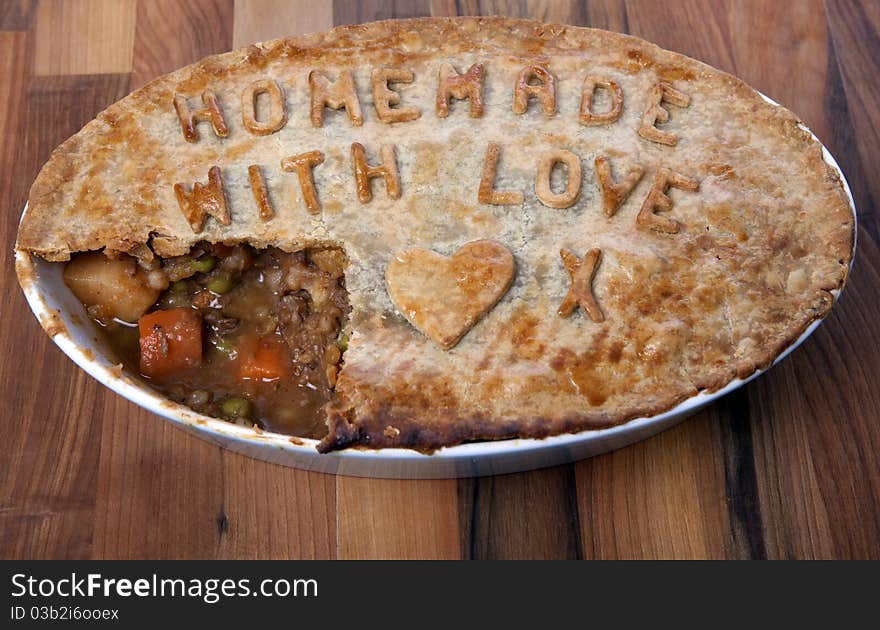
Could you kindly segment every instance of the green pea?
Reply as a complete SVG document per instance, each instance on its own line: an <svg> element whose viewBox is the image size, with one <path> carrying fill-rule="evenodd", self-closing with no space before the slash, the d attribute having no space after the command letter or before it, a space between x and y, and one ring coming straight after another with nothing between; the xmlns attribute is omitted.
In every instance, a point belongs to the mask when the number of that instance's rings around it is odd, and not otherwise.
<svg viewBox="0 0 880 630"><path fill-rule="evenodd" d="M341 351L344 352L347 350L349 341L349 334L342 334L339 341L338 346Z"/></svg>
<svg viewBox="0 0 880 630"><path fill-rule="evenodd" d="M252 412L252 407L250 401L244 398L229 398L222 403L221 408L221 412L227 417L236 419L249 418Z"/></svg>
<svg viewBox="0 0 880 630"><path fill-rule="evenodd" d="M233 341L228 338L219 336L211 338L211 342L215 349L229 359L235 359L237 355L237 349Z"/></svg>
<svg viewBox="0 0 880 630"><path fill-rule="evenodd" d="M227 273L223 272L215 276L206 283L206 288L213 293L221 295L230 291L233 283L231 276Z"/></svg>
<svg viewBox="0 0 880 630"><path fill-rule="evenodd" d="M192 261L191 266L195 272L207 273L214 269L217 261L215 257L208 255Z"/></svg>
<svg viewBox="0 0 880 630"><path fill-rule="evenodd" d="M189 282L185 280L180 280L175 282L171 286L171 291L178 294L189 293Z"/></svg>

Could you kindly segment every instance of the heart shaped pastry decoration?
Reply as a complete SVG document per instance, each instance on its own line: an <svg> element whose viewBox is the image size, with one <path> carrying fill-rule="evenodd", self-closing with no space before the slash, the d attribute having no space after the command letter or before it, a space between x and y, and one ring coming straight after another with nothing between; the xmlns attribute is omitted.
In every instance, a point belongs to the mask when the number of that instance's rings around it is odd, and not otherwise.
<svg viewBox="0 0 880 630"><path fill-rule="evenodd" d="M444 349L450 349L505 295L514 277L515 265L511 252L504 246L492 240L476 240L461 246L453 255L448 257L426 249L416 248L397 253L387 266L385 275L387 288L390 298L410 323Z"/></svg>

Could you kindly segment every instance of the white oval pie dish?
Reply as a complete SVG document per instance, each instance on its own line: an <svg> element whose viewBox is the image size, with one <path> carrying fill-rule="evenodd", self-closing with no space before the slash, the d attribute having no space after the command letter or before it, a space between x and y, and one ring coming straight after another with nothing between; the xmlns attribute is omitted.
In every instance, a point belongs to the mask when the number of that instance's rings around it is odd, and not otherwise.
<svg viewBox="0 0 880 630"><path fill-rule="evenodd" d="M635 419L614 427L537 439L521 439L471 443L441 449L430 455L404 449L362 450L352 449L323 454L316 452L316 440L299 438L242 427L197 413L165 398L136 377L124 372L86 314L83 306L64 284L62 277L63 264L44 262L17 248L16 269L28 303L43 327L65 354L94 378L125 398L165 418L184 430L231 450L259 459L283 465L326 473L366 477L399 478L455 478L509 473L566 463L600 454L647 438L671 427L720 397L740 387L762 373L757 371L745 379L736 379L713 393L701 392L663 413L651 417ZM783 359L806 339L822 323L821 319L815 321L775 359L773 366ZM856 208L849 186L836 160L823 145L823 158L840 175L855 218ZM765 96L768 102L779 105Z"/></svg>

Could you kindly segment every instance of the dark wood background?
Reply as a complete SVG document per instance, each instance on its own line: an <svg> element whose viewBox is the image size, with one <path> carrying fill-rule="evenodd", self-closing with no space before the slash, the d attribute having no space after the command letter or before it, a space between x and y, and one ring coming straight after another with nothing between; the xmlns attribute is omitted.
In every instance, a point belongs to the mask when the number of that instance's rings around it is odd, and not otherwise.
<svg viewBox="0 0 880 630"><path fill-rule="evenodd" d="M0 243L0 345L0 556L8 558L366 558L879 558L880 550L880 140L880 3L875 0L798 0L793 2L692 0L551 2L391 1L344 2L249 0L3 0L0 4ZM798 113L838 158L853 187L860 214L857 262L842 300L819 331L780 366L676 428L643 443L573 465L520 474L472 480L392 481L335 477L283 468L227 452L182 432L103 388L61 355L28 311L14 276L12 254L17 221L30 184L50 150L107 105L156 76L205 56L264 39L381 18L457 14L501 14L600 27L634 34L734 73Z"/></svg>

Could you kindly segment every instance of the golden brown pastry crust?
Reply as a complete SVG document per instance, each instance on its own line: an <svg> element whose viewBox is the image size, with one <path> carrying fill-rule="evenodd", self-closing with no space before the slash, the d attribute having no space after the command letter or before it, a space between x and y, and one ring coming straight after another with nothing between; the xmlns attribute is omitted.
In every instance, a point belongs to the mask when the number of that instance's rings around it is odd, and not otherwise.
<svg viewBox="0 0 880 630"><path fill-rule="evenodd" d="M607 426L665 410L702 389L715 390L768 364L813 321L824 316L847 277L854 236L854 217L838 177L822 160L821 149L788 110L768 104L744 82L696 61L629 36L595 30L497 18L459 18L378 22L266 43L209 58L158 79L110 107L56 149L34 183L16 245L49 260L67 260L72 252L103 248L144 254L146 242L159 255L181 254L200 239L248 242L296 249L327 241L343 245L351 262L346 276L352 307L350 340L322 448L402 446L427 450L468 440L535 437ZM440 349L395 312L384 286L384 272L393 253L418 247L449 255L466 242L494 239L513 251L518 274L503 299L451 350ZM536 166L559 150L571 151L587 164L577 201L569 208L546 208L535 197ZM174 183L205 182L212 166L220 167L232 221L225 226L209 216L201 233L195 233L175 201ZM605 318L597 323L579 309L564 319L555 314L571 285L559 251L602 251L591 288ZM256 137L245 129L239 107L244 89L271 79L284 91L286 124L274 133ZM661 167L699 181L699 191L667 189L673 207L662 212L680 227L675 235L637 226L636 216ZM368 203L360 201L351 162L351 145L356 142L378 163L381 145L395 146L401 193L396 199L377 178ZM361 112L323 110L320 129L310 120L309 73L334 79L352 71ZM580 125L582 90L588 76L611 82L622 92L621 113L610 125ZM482 65L483 94L479 103L451 99L447 118L437 117L438 73L447 62L461 74ZM384 124L372 104L371 79L375 68L399 68L413 73L413 81L392 85L411 120ZM557 112L549 117L533 97L523 115L513 112L514 86L524 67L541 66L554 76ZM619 174L637 166L646 172L612 216L606 216L592 165L601 154ZM185 141L174 106L174 94L186 95L191 110L201 109L204 90L216 96L228 134L220 139L209 121L197 125L199 140ZM491 205L477 200L488 144L502 147L493 189L525 193L523 204ZM281 159L312 151L322 152L311 171L320 201L303 199L297 174L283 171ZM248 184L251 165L258 165L266 187L256 199ZM651 141L650 121L677 140L674 146ZM661 83L687 96L688 104L666 90L660 113L655 100ZM606 112L598 90L592 108ZM355 112L364 118L360 127L348 121Z"/></svg>

